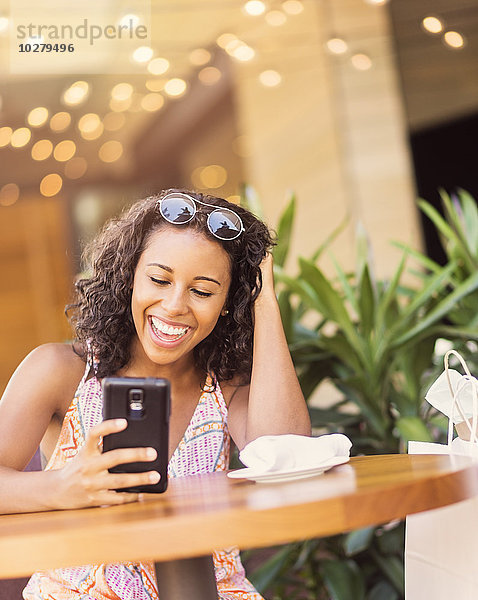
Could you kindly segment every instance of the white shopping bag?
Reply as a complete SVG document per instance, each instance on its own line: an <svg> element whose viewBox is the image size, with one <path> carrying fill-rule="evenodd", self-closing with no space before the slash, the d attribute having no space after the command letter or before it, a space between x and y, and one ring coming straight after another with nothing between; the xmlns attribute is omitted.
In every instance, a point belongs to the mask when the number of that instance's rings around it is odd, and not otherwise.
<svg viewBox="0 0 478 600"><path fill-rule="evenodd" d="M405 569L405 600L473 600L478 599L478 496L456 504L410 516L406 520ZM459 359L467 375L466 383L453 389L449 377L451 396L453 400L449 421L448 444L438 444L422 442L409 442L408 454L464 454L478 458L478 446L476 434L476 424L478 416L477 399L477 386L461 356L453 350L445 355L445 370L448 376L448 354L455 354ZM460 403L460 393L471 380L473 389L473 413L471 423L467 420L471 441L465 441L459 438L453 439L453 425L455 410L464 417L466 413Z"/></svg>

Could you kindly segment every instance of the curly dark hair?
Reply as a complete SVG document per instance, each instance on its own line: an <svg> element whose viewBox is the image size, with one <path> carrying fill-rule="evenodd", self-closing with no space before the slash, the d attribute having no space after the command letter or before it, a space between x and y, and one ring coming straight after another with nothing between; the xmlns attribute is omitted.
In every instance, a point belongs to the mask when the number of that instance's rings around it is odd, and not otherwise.
<svg viewBox="0 0 478 600"><path fill-rule="evenodd" d="M135 203L118 218L108 222L99 235L85 250L86 269L92 274L75 282L76 301L65 308L75 329L77 353L86 360L90 348L98 363L96 374L100 377L110 376L129 363L133 338L136 333L131 310L132 289L136 266L153 233L165 227L178 227L168 223L159 212L158 201L168 193L183 192L202 202L231 209L242 217L244 232L236 239L223 241L212 235L207 226L207 218L212 209L198 203L196 216L188 223L179 226L192 228L220 244L229 256L231 267L231 283L226 304L229 313L219 319L213 331L195 347L194 353L197 366L206 373L213 373L218 381L228 380L237 375L244 381L249 381L252 365L253 321L252 306L261 289L262 282L259 264L274 244L272 235L266 225L247 210L220 198L180 189L169 189Z"/></svg>

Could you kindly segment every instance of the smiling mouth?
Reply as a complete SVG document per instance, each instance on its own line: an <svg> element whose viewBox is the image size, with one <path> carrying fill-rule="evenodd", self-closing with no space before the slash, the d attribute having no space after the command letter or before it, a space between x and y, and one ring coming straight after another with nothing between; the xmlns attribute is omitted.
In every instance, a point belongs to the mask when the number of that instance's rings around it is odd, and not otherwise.
<svg viewBox="0 0 478 600"><path fill-rule="evenodd" d="M188 326L175 326L169 325L165 323L156 317L152 316L151 315L150 320L151 326L153 331L157 337L170 341L175 341L180 339L186 335L191 328Z"/></svg>

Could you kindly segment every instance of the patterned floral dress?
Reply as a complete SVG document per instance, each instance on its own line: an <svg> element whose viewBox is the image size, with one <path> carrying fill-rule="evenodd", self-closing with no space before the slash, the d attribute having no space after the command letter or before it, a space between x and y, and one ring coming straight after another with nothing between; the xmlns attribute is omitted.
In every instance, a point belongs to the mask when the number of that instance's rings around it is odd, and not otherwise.
<svg viewBox="0 0 478 600"><path fill-rule="evenodd" d="M24 600L158 600L158 593L153 563L130 563L108 564L42 571L34 574L23 592ZM227 407L218 384L215 390L209 375L192 418L183 437L170 460L168 467L168 476L172 478L224 470L228 469L230 440L227 425ZM57 444L46 469L58 469L75 456L84 443L88 430L102 420L102 393L100 383L96 377L86 379L91 368L87 365L84 375L64 419ZM227 549L215 551L213 557L219 600L264 600L246 578L237 547Z"/></svg>

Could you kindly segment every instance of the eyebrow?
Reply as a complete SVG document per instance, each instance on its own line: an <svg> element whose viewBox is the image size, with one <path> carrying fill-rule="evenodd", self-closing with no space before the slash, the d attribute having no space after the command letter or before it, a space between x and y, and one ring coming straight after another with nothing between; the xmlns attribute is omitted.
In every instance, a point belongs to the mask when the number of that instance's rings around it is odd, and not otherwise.
<svg viewBox="0 0 478 600"><path fill-rule="evenodd" d="M194 281L198 280L202 280L209 281L215 283L221 287L221 283L215 279L210 277L204 276L200 275L202 276L197 276L193 278ZM156 266L170 273L173 273L173 269L171 267L158 263L148 263L147 266Z"/></svg>

